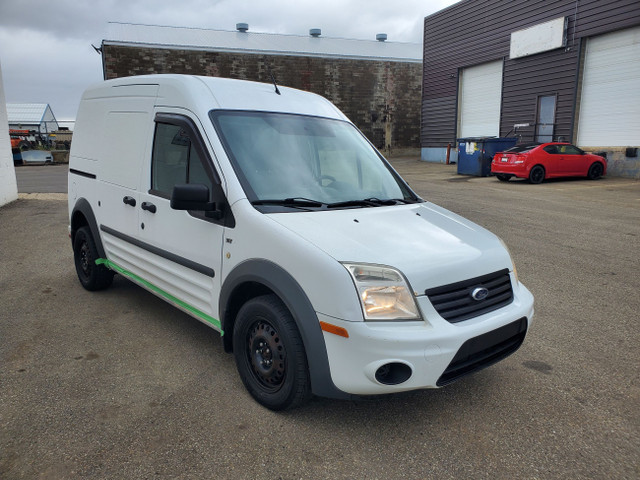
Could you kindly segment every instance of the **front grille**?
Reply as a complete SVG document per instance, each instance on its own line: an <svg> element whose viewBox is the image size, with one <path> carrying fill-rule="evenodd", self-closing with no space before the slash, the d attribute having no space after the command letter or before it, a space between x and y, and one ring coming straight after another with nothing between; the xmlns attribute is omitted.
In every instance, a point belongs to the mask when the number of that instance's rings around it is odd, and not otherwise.
<svg viewBox="0 0 640 480"><path fill-rule="evenodd" d="M492 331L466 341L461 347L447 368L438 380L436 386L443 386L453 382L461 377L492 365L512 354L520 347L526 335L527 327L527 319L524 317L516 321Z"/></svg>
<svg viewBox="0 0 640 480"><path fill-rule="evenodd" d="M513 293L508 268L497 272L463 281L426 290L425 293L436 310L442 317L451 323L455 323L475 317L498 309L509 304L513 301ZM473 299L472 293L478 288L484 288L488 289L488 295L480 300Z"/></svg>

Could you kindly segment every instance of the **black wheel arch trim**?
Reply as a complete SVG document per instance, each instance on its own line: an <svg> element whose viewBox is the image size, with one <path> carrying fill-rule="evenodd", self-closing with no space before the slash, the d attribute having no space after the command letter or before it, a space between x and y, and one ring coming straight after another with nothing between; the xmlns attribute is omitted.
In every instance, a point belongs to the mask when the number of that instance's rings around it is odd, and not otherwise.
<svg viewBox="0 0 640 480"><path fill-rule="evenodd" d="M73 243L78 226L74 224L74 219L77 213L82 214L86 220L96 245L96 247L101 258L106 258L105 251L101 239L99 230L93 210L89 202L84 198L79 198L76 202L72 211L70 219L71 231L71 242L73 248Z"/></svg>
<svg viewBox="0 0 640 480"><path fill-rule="evenodd" d="M236 288L248 282L260 284L275 293L284 303L291 313L301 334L306 353L313 394L324 397L342 399L350 399L354 396L337 389L331 378L328 356L323 334L315 311L305 292L295 279L281 267L274 263L267 260L257 259L251 259L243 262L234 268L227 276L222 286L219 301L222 330L226 332L223 338L226 351L231 350L226 342L230 342L234 331L229 327L234 319L229 318L230 313L229 302Z"/></svg>

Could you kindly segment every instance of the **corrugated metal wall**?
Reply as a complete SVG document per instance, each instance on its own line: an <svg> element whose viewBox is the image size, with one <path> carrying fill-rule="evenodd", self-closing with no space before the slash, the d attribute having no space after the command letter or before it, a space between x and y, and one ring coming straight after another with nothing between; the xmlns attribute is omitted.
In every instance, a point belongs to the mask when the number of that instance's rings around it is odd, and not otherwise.
<svg viewBox="0 0 640 480"><path fill-rule="evenodd" d="M555 136L563 136L570 141L573 134L576 85L578 81L581 38L592 36L640 24L640 0L615 0L611 1L593 0L465 0L426 18L424 25L424 48L421 138L422 147L443 147L456 139L458 80L459 69L493 60L504 59L503 96L500 135L506 135L516 123L535 123L538 95L557 95ZM510 33L562 16L569 17L567 32L567 47L516 59L509 60ZM519 132L532 138L532 127Z"/></svg>

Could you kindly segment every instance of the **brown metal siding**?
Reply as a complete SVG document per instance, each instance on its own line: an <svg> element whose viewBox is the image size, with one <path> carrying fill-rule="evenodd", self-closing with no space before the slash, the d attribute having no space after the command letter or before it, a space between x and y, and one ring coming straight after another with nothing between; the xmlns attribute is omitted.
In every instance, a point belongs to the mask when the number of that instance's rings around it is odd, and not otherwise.
<svg viewBox="0 0 640 480"><path fill-rule="evenodd" d="M504 58L503 95L500 134L507 135L515 123L535 123L538 95L557 95L554 134L570 140L572 133L580 39L633 26L640 25L640 0L617 0L605 2L601 0L465 0L424 19L424 48L421 138L422 147L441 147L456 140L458 69ZM567 32L567 48L509 60L510 36L512 32L563 16L569 17ZM533 127L520 133L533 135Z"/></svg>
<svg viewBox="0 0 640 480"><path fill-rule="evenodd" d="M516 123L529 123L533 125L536 121L538 95L556 95L555 136L563 136L565 140L571 140L571 131L575 90L575 80L578 48L565 52L562 48L542 55L536 55L505 61L503 84L503 91L502 114L500 125L500 135L507 135ZM532 127L517 131L527 140L533 140L534 128Z"/></svg>

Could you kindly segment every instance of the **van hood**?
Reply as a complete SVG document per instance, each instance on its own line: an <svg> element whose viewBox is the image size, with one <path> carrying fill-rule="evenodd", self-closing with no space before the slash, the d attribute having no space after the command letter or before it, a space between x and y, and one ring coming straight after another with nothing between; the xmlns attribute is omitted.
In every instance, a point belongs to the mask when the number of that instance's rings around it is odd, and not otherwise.
<svg viewBox="0 0 640 480"><path fill-rule="evenodd" d="M408 279L413 290L419 295L423 295L425 289L456 282L494 272L505 268L512 269L512 264L509 254L498 237L481 227L457 215L426 201L419 204L322 211L267 214L271 219L300 236L340 262L376 264L390 266L400 270Z"/></svg>

